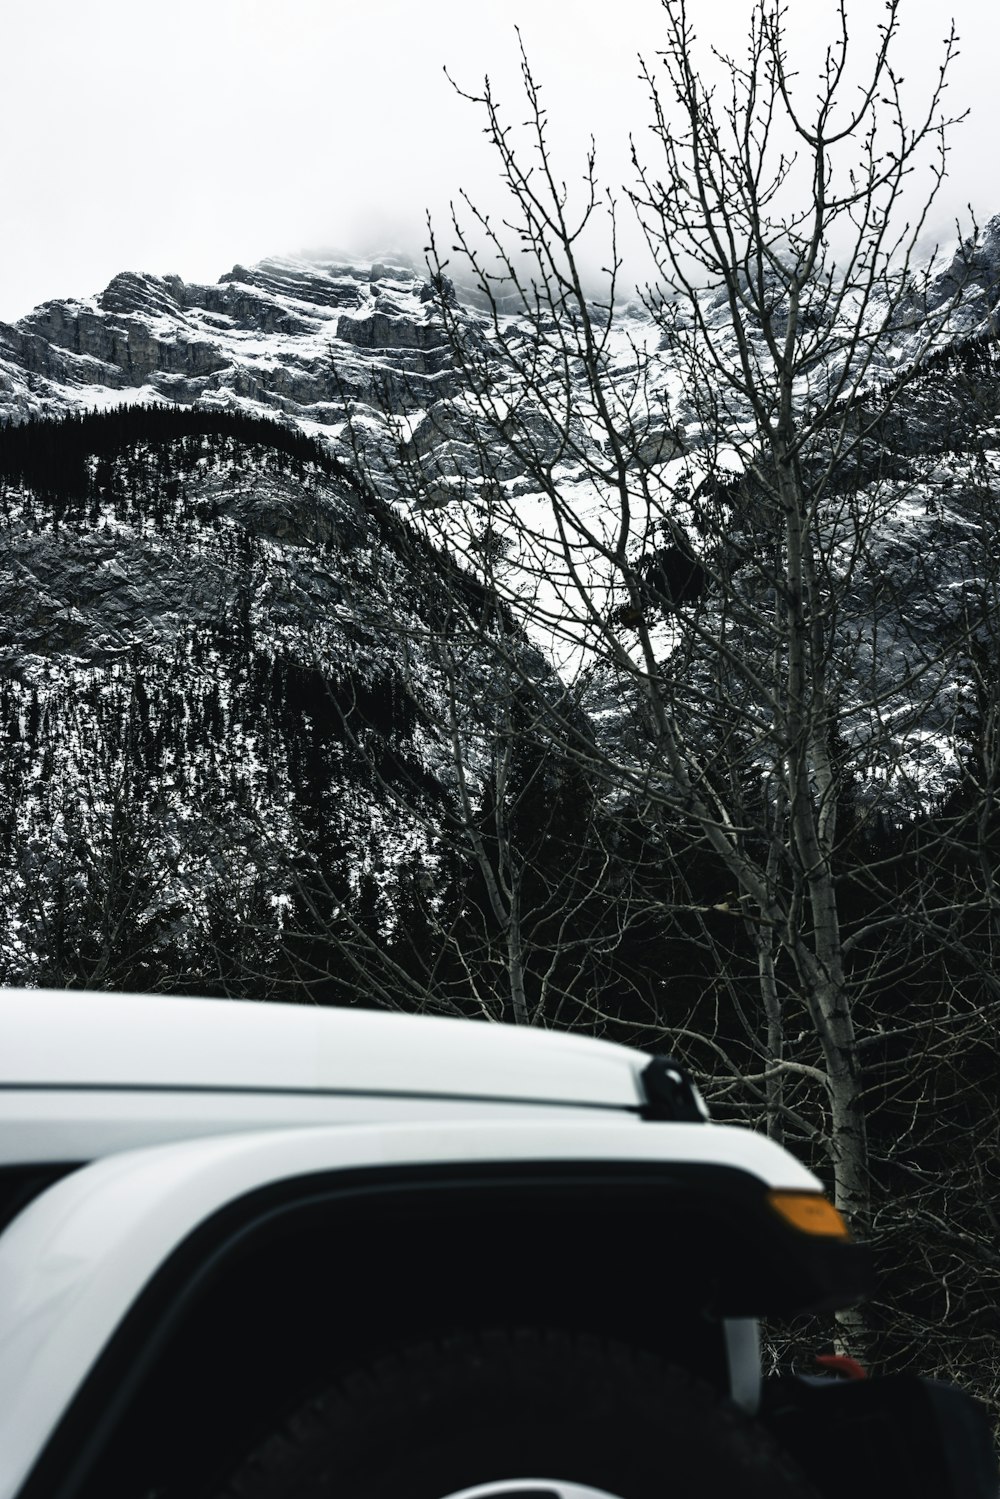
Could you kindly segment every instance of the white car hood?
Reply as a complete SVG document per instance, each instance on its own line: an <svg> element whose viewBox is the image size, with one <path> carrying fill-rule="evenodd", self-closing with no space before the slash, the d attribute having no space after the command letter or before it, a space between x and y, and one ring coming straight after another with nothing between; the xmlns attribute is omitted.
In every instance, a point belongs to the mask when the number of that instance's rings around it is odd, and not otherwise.
<svg viewBox="0 0 1000 1499"><path fill-rule="evenodd" d="M220 1000L24 989L0 991L0 1088L153 1089L380 1095L570 1104L634 1109L645 1101L639 1075L648 1058L629 1048L561 1032L497 1025L482 1021L406 1015L377 1011Z"/></svg>

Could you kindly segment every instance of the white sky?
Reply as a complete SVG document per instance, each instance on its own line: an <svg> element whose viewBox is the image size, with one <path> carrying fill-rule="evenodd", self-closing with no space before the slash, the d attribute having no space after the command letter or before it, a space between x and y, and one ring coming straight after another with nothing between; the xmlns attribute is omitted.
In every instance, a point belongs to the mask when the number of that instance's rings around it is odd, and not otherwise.
<svg viewBox="0 0 1000 1499"><path fill-rule="evenodd" d="M628 177L627 131L642 132L649 116L634 61L639 50L652 61L662 21L658 0L172 0L9 0L3 7L4 86L0 96L5 231L0 238L0 319L11 321L45 298L95 293L120 269L176 272L188 280L215 280L235 262L326 246L358 250L422 245L425 207L441 222L449 196L462 185L480 200L495 201L494 175L475 110L455 97L441 71L444 63L464 86L475 90L485 71L519 120L515 24L520 25L550 110L552 133L569 174L593 130L609 185ZM970 200L981 222L1000 210L996 144L1000 137L1000 95L996 87L1000 8L989 0L903 0L902 62L909 87L931 82L951 9L964 42L949 89L952 109L972 108L972 120L955 133L949 182L934 229L947 239L956 214ZM752 0L690 0L701 35L734 49L741 47ZM792 41L806 45L833 13L833 0L790 0ZM884 14L882 0L849 0L859 28Z"/></svg>

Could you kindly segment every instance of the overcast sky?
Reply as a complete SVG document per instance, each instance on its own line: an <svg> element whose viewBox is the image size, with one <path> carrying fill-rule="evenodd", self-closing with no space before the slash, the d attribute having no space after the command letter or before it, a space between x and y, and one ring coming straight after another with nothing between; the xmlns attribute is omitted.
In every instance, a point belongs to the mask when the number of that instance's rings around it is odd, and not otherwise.
<svg viewBox="0 0 1000 1499"><path fill-rule="evenodd" d="M0 113L5 231L0 238L0 319L13 320L47 297L94 294L120 269L175 272L188 280L215 280L235 262L326 246L361 251L397 244L420 249L425 207L440 219L459 185L489 202L494 178L475 110L453 95L441 65L471 90L487 72L518 120L516 26L520 27L548 101L553 135L569 173L594 131L608 181L627 176L627 131L643 132L648 115L634 57L655 55L661 19L659 0L256 0L20 0L4 7L4 77ZM943 235L968 200L981 220L1000 210L1000 96L995 83L1000 29L996 0L951 0L964 47L951 75L950 106L972 109L971 121L955 133L950 178L934 227ZM902 62L909 87L931 82L947 27L948 0L903 0ZM752 0L691 0L704 39L739 48ZM792 42L805 48L833 12L833 0L790 0ZM859 26L884 13L881 0L852 0Z"/></svg>

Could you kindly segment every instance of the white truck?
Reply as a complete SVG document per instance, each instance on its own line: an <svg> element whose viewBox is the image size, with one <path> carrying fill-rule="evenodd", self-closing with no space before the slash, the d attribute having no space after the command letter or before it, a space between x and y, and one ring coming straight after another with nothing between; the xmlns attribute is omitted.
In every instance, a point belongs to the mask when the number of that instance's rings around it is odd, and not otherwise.
<svg viewBox="0 0 1000 1499"><path fill-rule="evenodd" d="M922 1382L760 1381L757 1318L853 1304L868 1288L871 1266L808 1170L775 1144L750 1131L711 1123L697 1091L674 1062L596 1040L453 1019L228 1001L27 990L0 992L0 1499L691 1499L832 1494L931 1495L936 1499L995 1499L993 1461L978 1408L957 1393Z"/></svg>

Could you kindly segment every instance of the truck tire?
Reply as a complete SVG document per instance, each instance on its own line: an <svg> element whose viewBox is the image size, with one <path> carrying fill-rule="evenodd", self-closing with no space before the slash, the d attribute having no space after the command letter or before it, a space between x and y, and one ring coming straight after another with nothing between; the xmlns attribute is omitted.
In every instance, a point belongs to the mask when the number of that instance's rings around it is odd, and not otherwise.
<svg viewBox="0 0 1000 1499"><path fill-rule="evenodd" d="M408 1347L344 1378L297 1410L280 1429L242 1463L218 1499L533 1499L816 1499L814 1490L760 1428L703 1383L648 1354L600 1338L543 1330L496 1330Z"/></svg>

